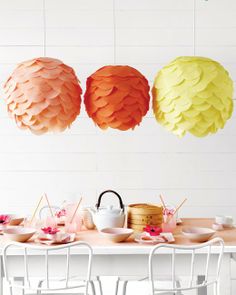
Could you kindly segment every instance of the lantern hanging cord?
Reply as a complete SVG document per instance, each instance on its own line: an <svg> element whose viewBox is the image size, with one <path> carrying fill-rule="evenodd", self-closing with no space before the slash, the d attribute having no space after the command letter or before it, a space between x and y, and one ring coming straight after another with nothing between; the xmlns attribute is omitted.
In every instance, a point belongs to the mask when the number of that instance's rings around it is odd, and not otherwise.
<svg viewBox="0 0 236 295"><path fill-rule="evenodd" d="M113 0L113 61L115 65L116 63L116 0Z"/></svg>
<svg viewBox="0 0 236 295"><path fill-rule="evenodd" d="M196 0L193 0L193 54L195 57L196 53Z"/></svg>
<svg viewBox="0 0 236 295"><path fill-rule="evenodd" d="M43 0L43 54L45 58L46 56L46 38L47 40L46 35L46 0Z"/></svg>

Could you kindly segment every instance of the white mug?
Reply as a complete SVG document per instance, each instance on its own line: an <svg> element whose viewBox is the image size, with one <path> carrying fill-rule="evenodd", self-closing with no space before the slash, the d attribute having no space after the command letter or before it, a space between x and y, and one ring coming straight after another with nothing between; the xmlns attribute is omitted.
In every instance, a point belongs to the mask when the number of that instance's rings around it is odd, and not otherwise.
<svg viewBox="0 0 236 295"><path fill-rule="evenodd" d="M233 224L233 217L231 216L217 215L215 218L215 222L218 224L220 224L224 226L225 227L231 227Z"/></svg>

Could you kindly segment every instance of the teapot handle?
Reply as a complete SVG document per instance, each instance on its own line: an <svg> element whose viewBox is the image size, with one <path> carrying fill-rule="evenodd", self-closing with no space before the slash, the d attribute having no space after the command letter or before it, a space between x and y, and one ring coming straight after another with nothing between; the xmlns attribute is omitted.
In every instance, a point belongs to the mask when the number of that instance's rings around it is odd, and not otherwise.
<svg viewBox="0 0 236 295"><path fill-rule="evenodd" d="M101 200L103 195L107 193L111 193L115 194L118 198L119 199L120 207L123 213L124 211L124 206L121 196L115 191L111 190L107 190L103 192L99 195L99 196L97 204L95 206L98 210L101 204Z"/></svg>

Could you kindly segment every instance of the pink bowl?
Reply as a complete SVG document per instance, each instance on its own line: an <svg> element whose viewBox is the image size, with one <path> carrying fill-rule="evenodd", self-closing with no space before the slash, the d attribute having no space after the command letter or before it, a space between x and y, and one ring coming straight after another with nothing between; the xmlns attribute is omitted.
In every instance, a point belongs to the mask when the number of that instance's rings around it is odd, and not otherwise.
<svg viewBox="0 0 236 295"><path fill-rule="evenodd" d="M3 231L5 236L10 240L20 242L25 242L28 240L35 234L36 230L33 228L27 228L15 226L12 226L7 228Z"/></svg>
<svg viewBox="0 0 236 295"><path fill-rule="evenodd" d="M187 227L182 229L182 233L191 241L194 242L205 242L211 238L215 233L215 231L214 230L210 228L196 227Z"/></svg>
<svg viewBox="0 0 236 295"><path fill-rule="evenodd" d="M132 229L124 228L104 228L106 229L102 229L100 232L102 235L111 241L116 243L125 241L129 236L133 234L133 230Z"/></svg>

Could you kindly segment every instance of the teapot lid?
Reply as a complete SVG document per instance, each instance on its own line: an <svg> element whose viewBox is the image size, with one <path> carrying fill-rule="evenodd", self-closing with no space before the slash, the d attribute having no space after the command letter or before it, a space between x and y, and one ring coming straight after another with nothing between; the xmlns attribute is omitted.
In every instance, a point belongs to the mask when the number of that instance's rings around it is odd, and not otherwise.
<svg viewBox="0 0 236 295"><path fill-rule="evenodd" d="M99 207L97 210L98 213L104 215L120 215L122 211L122 209L114 209L112 205L109 205L105 207Z"/></svg>

